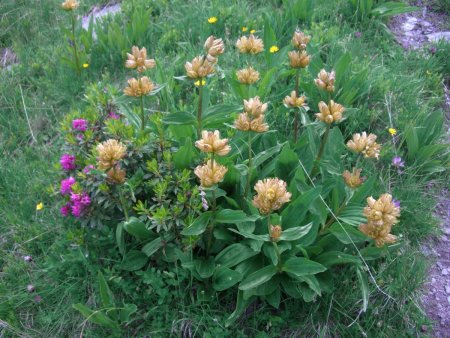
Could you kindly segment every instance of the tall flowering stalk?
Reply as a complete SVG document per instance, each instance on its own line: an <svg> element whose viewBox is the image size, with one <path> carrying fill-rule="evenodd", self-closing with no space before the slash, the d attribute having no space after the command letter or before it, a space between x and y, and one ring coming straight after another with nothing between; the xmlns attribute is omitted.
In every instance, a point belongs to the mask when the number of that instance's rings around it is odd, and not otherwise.
<svg viewBox="0 0 450 338"><path fill-rule="evenodd" d="M215 156L225 156L230 152L231 148L228 144L228 139L220 139L220 133L217 129L213 132L203 130L201 134L203 137L195 142L195 146L203 152L209 154L209 158L205 164L197 166L194 172L199 179L201 184L201 189L203 192L203 188L212 188L211 192L212 194L212 209L213 215L216 211L216 198L214 185L222 181L228 169L224 166L219 164L215 161ZM206 249L207 256L208 255L212 244L215 221L214 216L208 228L208 237ZM207 202L202 204L207 206Z"/></svg>
<svg viewBox="0 0 450 338"><path fill-rule="evenodd" d="M133 77L128 80L128 87L124 89L124 93L129 96L135 97L139 97L140 101L141 119L141 130L144 131L145 127L144 96L148 94L156 88L155 84L146 76L141 76L141 73L156 66L156 63L154 59L147 59L147 51L145 47L140 49L136 46L132 46L131 53L127 53L127 59L125 65L126 68L132 69L136 69L139 75L137 79Z"/></svg>
<svg viewBox="0 0 450 338"><path fill-rule="evenodd" d="M76 19L74 11L76 9L79 7L79 3L75 0L65 0L61 5L61 6L65 11L70 12L71 20L71 26L72 34L71 38L73 46L72 47L75 63L77 75L80 76L81 71L81 67L79 58L77 45L75 27L76 29Z"/></svg>
<svg viewBox="0 0 450 338"><path fill-rule="evenodd" d="M263 40L256 36L252 33L248 36L243 36L238 39L235 45L241 54L248 55L255 55L260 53L264 51L264 45ZM250 96L250 85L256 83L260 78L259 72L247 63L246 67L236 71L236 77L239 82L247 86L247 90L246 97Z"/></svg>
<svg viewBox="0 0 450 338"><path fill-rule="evenodd" d="M296 30L291 40L291 42L295 50L288 52L289 62L290 60L290 65L295 71L295 87L294 92L291 93L291 98L300 98L299 94L299 90L300 70L307 67L310 63L311 57L306 51L306 47L310 40L310 37L306 35L302 32L298 30ZM305 97L301 96L304 101L299 104L287 104L287 96L284 101L286 107L291 108L295 108L294 125L294 142L296 143L298 138L299 122L299 116L298 108L304 107ZM295 99L292 101L295 102Z"/></svg>
<svg viewBox="0 0 450 338"><path fill-rule="evenodd" d="M335 102L331 99L331 95L334 91L335 71L328 73L322 68L314 82L318 88L328 92L329 100L328 104L322 101L318 103L319 113L315 114L316 119L326 124L326 128L324 133L322 136L318 152L310 175L313 177L317 174L320 161L328 139L332 124L340 122L343 116L345 109L341 104Z"/></svg>
<svg viewBox="0 0 450 338"><path fill-rule="evenodd" d="M247 181L244 193L246 197L250 189L252 166L252 132L260 133L264 132L268 130L268 125L264 121L264 114L267 109L268 105L267 103L262 103L259 97L257 96L248 100L244 100L244 112L238 115L238 116L234 123L235 128L242 131L248 132L248 168Z"/></svg>
<svg viewBox="0 0 450 338"><path fill-rule="evenodd" d="M207 77L215 72L215 67L214 67L218 60L218 56L224 53L224 44L222 39L217 39L213 36L210 36L204 43L205 54L196 57L190 62L185 62L185 68L187 76L195 81L195 83L198 87L197 127L197 139L201 137L202 126L203 94L203 87L205 86Z"/></svg>

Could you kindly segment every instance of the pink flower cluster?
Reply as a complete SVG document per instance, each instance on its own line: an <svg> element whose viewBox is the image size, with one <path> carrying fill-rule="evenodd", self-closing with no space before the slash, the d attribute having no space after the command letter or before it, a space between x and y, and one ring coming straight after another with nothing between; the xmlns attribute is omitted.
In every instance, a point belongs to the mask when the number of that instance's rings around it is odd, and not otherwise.
<svg viewBox="0 0 450 338"><path fill-rule="evenodd" d="M88 124L87 120L83 119L74 119L72 122L72 127L73 129L78 131L83 132L87 130Z"/></svg>
<svg viewBox="0 0 450 338"><path fill-rule="evenodd" d="M73 216L74 216L78 218L82 216L87 209L91 203L91 200L88 194L84 192L82 193L77 194L72 192L70 197L70 201L67 203L62 207L61 207L60 211L63 216L68 216L70 212Z"/></svg>
<svg viewBox="0 0 450 338"><path fill-rule="evenodd" d="M63 154L60 160L60 163L63 169L67 171L74 170L76 167L75 161L76 159L74 155L67 154Z"/></svg>
<svg viewBox="0 0 450 338"><path fill-rule="evenodd" d="M72 185L76 183L76 181L74 177L70 177L66 179L63 179L61 182L61 186L60 191L62 195L69 195L72 191Z"/></svg>

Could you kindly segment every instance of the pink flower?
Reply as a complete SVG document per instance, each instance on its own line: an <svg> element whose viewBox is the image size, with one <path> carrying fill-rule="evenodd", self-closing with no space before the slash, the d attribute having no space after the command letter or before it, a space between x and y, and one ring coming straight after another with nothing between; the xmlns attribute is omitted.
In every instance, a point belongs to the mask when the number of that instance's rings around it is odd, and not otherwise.
<svg viewBox="0 0 450 338"><path fill-rule="evenodd" d="M67 217L71 211L71 206L68 202L67 204L60 208L60 212L63 216Z"/></svg>
<svg viewBox="0 0 450 338"><path fill-rule="evenodd" d="M83 132L87 130L88 125L87 120L83 119L74 119L72 122L72 128L75 130Z"/></svg>
<svg viewBox="0 0 450 338"><path fill-rule="evenodd" d="M60 160L60 163L63 169L67 171L68 171L72 170L76 168L75 161L75 156L73 155L67 154L63 154Z"/></svg>
<svg viewBox="0 0 450 338"><path fill-rule="evenodd" d="M61 186L60 191L62 195L67 195L71 193L72 191L71 189L73 184L77 183L76 182L75 178L71 177L68 178L61 181Z"/></svg>
<svg viewBox="0 0 450 338"><path fill-rule="evenodd" d="M72 210L72 215L78 218L81 217L83 206L81 204L77 203L73 205L72 204L71 212Z"/></svg>
<svg viewBox="0 0 450 338"><path fill-rule="evenodd" d="M120 115L112 111L110 111L108 115L108 118L113 119L120 119Z"/></svg>
<svg viewBox="0 0 450 338"><path fill-rule="evenodd" d="M31 284L27 285L27 290L30 294L31 293L35 291L35 287Z"/></svg>
<svg viewBox="0 0 450 338"><path fill-rule="evenodd" d="M91 170L95 168L95 166L93 165L89 165L87 166L83 169L83 173L88 174L89 174Z"/></svg>

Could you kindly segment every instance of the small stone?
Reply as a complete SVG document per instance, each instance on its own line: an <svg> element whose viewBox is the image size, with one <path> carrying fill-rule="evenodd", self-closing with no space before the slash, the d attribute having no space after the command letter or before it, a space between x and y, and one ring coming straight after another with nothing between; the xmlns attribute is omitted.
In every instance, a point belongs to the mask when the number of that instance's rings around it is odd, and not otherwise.
<svg viewBox="0 0 450 338"><path fill-rule="evenodd" d="M431 282L433 285L436 281L436 279L434 278L433 279L432 277Z"/></svg>
<svg viewBox="0 0 450 338"><path fill-rule="evenodd" d="M446 285L445 288L446 293L450 294L450 286L448 285Z"/></svg>
<svg viewBox="0 0 450 338"><path fill-rule="evenodd" d="M426 332L428 328L427 327L426 325L422 325L421 328L421 332Z"/></svg>
<svg viewBox="0 0 450 338"><path fill-rule="evenodd" d="M448 296L447 299L448 303L450 303L450 296Z"/></svg>
<svg viewBox="0 0 450 338"><path fill-rule="evenodd" d="M438 261L436 264L438 267L442 269L443 267L442 263Z"/></svg>
<svg viewBox="0 0 450 338"><path fill-rule="evenodd" d="M444 234L449 235L450 235L450 228L444 228L443 230Z"/></svg>
<svg viewBox="0 0 450 338"><path fill-rule="evenodd" d="M450 31L447 31L443 32L438 32L430 34L427 34L427 37L430 42L437 42L440 40L450 41Z"/></svg>
<svg viewBox="0 0 450 338"><path fill-rule="evenodd" d="M449 274L448 270L447 269L443 269L441 273L443 276L444 274L444 276Z"/></svg>

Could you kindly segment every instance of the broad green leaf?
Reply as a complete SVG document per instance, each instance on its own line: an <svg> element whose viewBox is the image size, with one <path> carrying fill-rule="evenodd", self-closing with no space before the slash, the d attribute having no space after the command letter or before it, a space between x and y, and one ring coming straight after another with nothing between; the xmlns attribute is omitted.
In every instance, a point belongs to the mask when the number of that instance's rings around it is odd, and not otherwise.
<svg viewBox="0 0 450 338"><path fill-rule="evenodd" d="M297 281L287 276L283 278L281 283L285 292L290 296L296 299L298 299L302 298L302 294L299 287L300 282Z"/></svg>
<svg viewBox="0 0 450 338"><path fill-rule="evenodd" d="M315 258L315 261L329 268L330 266L342 264L361 264L361 261L359 257L338 251L329 251L322 254Z"/></svg>
<svg viewBox="0 0 450 338"><path fill-rule="evenodd" d="M259 241L263 241L267 242L270 241L269 235L256 235L254 234L241 232L235 229L229 228L229 230L238 234L246 238L253 239Z"/></svg>
<svg viewBox="0 0 450 338"><path fill-rule="evenodd" d="M409 126L406 130L404 134L407 143L408 153L408 158L409 160L413 160L415 155L419 149L419 139L415 127L411 126Z"/></svg>
<svg viewBox="0 0 450 338"><path fill-rule="evenodd" d="M194 262L194 266L197 272L200 276L200 277L205 279L210 277L213 275L215 267L215 262L214 257L210 257L206 259L195 259Z"/></svg>
<svg viewBox="0 0 450 338"><path fill-rule="evenodd" d="M278 263L278 258L275 247L274 247L273 243L264 243L263 248L264 255L271 260L272 263L275 267Z"/></svg>
<svg viewBox="0 0 450 338"><path fill-rule="evenodd" d="M297 277L319 273L325 271L326 267L316 262L309 260L305 258L298 257L294 257L287 260L283 265L282 270Z"/></svg>
<svg viewBox="0 0 450 338"><path fill-rule="evenodd" d="M177 169L182 169L189 168L193 162L197 155L197 153L190 138L185 139L185 144L180 147L173 155L173 161Z"/></svg>
<svg viewBox="0 0 450 338"><path fill-rule="evenodd" d="M118 224L117 223L116 232L116 242L118 246L119 250L119 251L123 256L125 252L125 244L123 226L123 222L122 222Z"/></svg>
<svg viewBox="0 0 450 338"><path fill-rule="evenodd" d="M281 152L277 157L275 167L275 174L277 177L281 177L286 181L290 181L290 179L294 174L296 169L299 167L298 156L290 147L287 143L283 148Z"/></svg>
<svg viewBox="0 0 450 338"><path fill-rule="evenodd" d="M128 271L133 271L138 270L145 266L146 262L147 264L148 259L147 255L140 251L134 250L132 250L126 254L123 260L120 265L120 269Z"/></svg>
<svg viewBox="0 0 450 338"><path fill-rule="evenodd" d="M160 237L159 237L148 243L142 248L142 252L147 256L149 257L151 256L160 249L163 245L163 239Z"/></svg>
<svg viewBox="0 0 450 338"><path fill-rule="evenodd" d="M296 277L297 279L302 281L306 283L309 287L312 290L321 297L322 291L319 284L319 283L317 279L314 275L307 275L300 277Z"/></svg>
<svg viewBox="0 0 450 338"><path fill-rule="evenodd" d="M248 216L241 210L224 209L219 211L215 214L215 220L217 223L232 224L243 222L249 222L247 221L253 222L255 221L260 217L256 215L252 215Z"/></svg>
<svg viewBox="0 0 450 338"><path fill-rule="evenodd" d="M239 286L239 289L245 291L245 290L249 290L258 286L270 280L277 272L277 268L273 265L269 265L251 274L244 279Z"/></svg>
<svg viewBox="0 0 450 338"><path fill-rule="evenodd" d="M141 221L135 217L130 217L130 219L122 224L125 230L126 231L135 237L140 240L146 240L151 238L154 237L154 233L152 231L148 230L145 224Z"/></svg>
<svg viewBox="0 0 450 338"><path fill-rule="evenodd" d="M225 323L225 327L228 327L233 324L236 320L246 309L252 300L252 297L248 298L249 299L244 299L244 295L243 297L244 292L239 290L237 298L236 307L234 311L227 319Z"/></svg>
<svg viewBox="0 0 450 338"><path fill-rule="evenodd" d="M164 124L173 125L196 125L196 118L193 114L185 112L178 112L176 113L172 113L168 114L163 117L163 122Z"/></svg>
<svg viewBox="0 0 450 338"><path fill-rule="evenodd" d="M266 299L269 304L275 308L278 309L280 304L281 296L280 288L278 286L270 295L266 296Z"/></svg>
<svg viewBox="0 0 450 338"><path fill-rule="evenodd" d="M356 268L358 279L359 280L362 294L363 302L362 312L366 312L368 304L369 296L369 288L368 283L367 276L364 271L363 272L361 268Z"/></svg>
<svg viewBox="0 0 450 338"><path fill-rule="evenodd" d="M232 270L224 266L222 266L217 268L213 276L213 286L216 291L222 291L228 289L236 284L242 280L242 274L236 271Z"/></svg>
<svg viewBox="0 0 450 338"><path fill-rule="evenodd" d="M280 240L293 241L297 240L308 234L312 227L313 222L301 227L296 227L290 228L286 230L283 230L281 236L280 235Z"/></svg>
<svg viewBox="0 0 450 338"><path fill-rule="evenodd" d="M184 230L180 233L183 235L188 236L197 236L203 233L206 229L212 214L211 210L202 214L189 226L183 229Z"/></svg>
<svg viewBox="0 0 450 338"><path fill-rule="evenodd" d="M339 214L337 217L341 223L357 227L358 226L362 223L368 222L367 221L367 220L363 213L363 207L360 205L347 205Z"/></svg>
<svg viewBox="0 0 450 338"><path fill-rule="evenodd" d="M328 229L341 243L346 244L356 243L363 242L369 239L360 231L354 227L349 225L343 224L335 223Z"/></svg>
<svg viewBox="0 0 450 338"><path fill-rule="evenodd" d="M89 321L95 324L96 324L107 327L117 330L119 328L118 324L111 319L102 312L99 310L96 311L92 310L84 305L80 303L76 304L73 304L72 307L77 310Z"/></svg>
<svg viewBox="0 0 450 338"><path fill-rule="evenodd" d="M103 307L108 308L112 308L114 305L114 297L105 279L103 274L99 270L97 277L98 282L99 286L99 291L102 304Z"/></svg>
<svg viewBox="0 0 450 338"><path fill-rule="evenodd" d="M267 160L280 151L281 147L285 144L284 143L282 144L278 144L275 146L266 150L262 151L255 156L253 160L253 167L255 168L257 167Z"/></svg>
<svg viewBox="0 0 450 338"><path fill-rule="evenodd" d="M349 205L352 204L357 204L359 203L368 197L373 189L375 183L377 179L376 175L373 175L359 187L357 189L349 201Z"/></svg>
<svg viewBox="0 0 450 338"><path fill-rule="evenodd" d="M283 227L286 228L298 227L303 221L306 214L308 210L312 204L319 196L321 192L321 187L316 187L302 194L297 198L293 201L289 203L287 207L283 210L282 214L283 222Z"/></svg>
<svg viewBox="0 0 450 338"><path fill-rule="evenodd" d="M120 314L119 314L121 322L124 323L126 323L130 321L130 316L137 311L138 307L134 304L125 304L123 309L120 310Z"/></svg>
<svg viewBox="0 0 450 338"><path fill-rule="evenodd" d="M232 267L249 258L254 256L258 253L247 246L238 242L227 247L223 250L216 256L216 260L217 264L228 268Z"/></svg>

